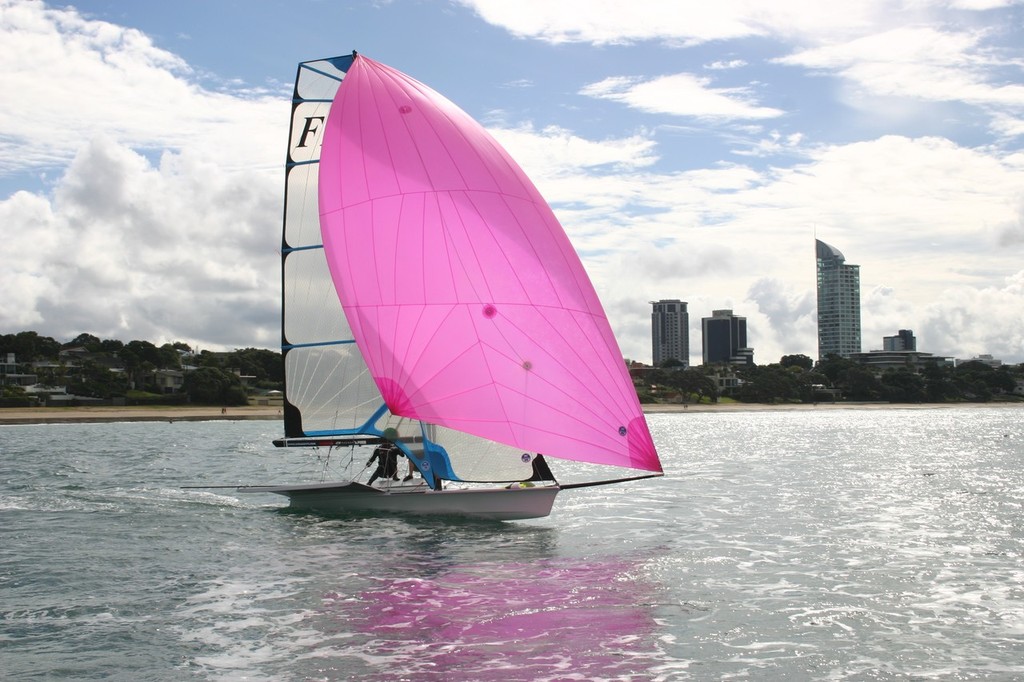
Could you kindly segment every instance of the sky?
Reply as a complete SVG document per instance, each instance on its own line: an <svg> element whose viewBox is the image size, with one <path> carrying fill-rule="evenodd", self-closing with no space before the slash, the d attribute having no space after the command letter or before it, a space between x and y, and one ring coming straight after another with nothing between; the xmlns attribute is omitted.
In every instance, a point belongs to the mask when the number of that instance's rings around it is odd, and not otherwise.
<svg viewBox="0 0 1024 682"><path fill-rule="evenodd" d="M350 0L177 0L173 3L92 0L75 3L0 0L0 231L5 259L0 272L0 334L31 330L64 342L86 332L104 339L186 342L197 350L280 347L280 236L291 87L298 62L357 51L424 81L483 123L517 160L552 205L595 284L625 358L651 362L650 301L675 298L689 303L691 363L701 362L700 319L724 308L746 318L756 364L769 364L790 353L817 357L814 238L824 240L861 268L862 350L881 349L883 337L911 328L922 351L963 359L986 353L1013 364L1024 360L1024 0L863 0L848 3L742 0L687 4L672 0Z"/></svg>

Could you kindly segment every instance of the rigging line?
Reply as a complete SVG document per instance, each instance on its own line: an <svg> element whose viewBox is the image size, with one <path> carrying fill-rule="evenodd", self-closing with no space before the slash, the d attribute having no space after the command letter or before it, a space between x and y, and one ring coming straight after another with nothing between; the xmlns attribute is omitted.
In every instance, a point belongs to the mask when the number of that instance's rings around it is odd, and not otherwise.
<svg viewBox="0 0 1024 682"><path fill-rule="evenodd" d="M235 489L249 487L268 487L270 486L254 485L240 485L236 484L234 485L213 485L191 486L180 486L180 490L192 490L215 489Z"/></svg>
<svg viewBox="0 0 1024 682"><path fill-rule="evenodd" d="M352 338L347 340L339 340L290 344L281 345L283 350L289 350L297 348L318 347L336 345L343 345L356 343Z"/></svg>
<svg viewBox="0 0 1024 682"><path fill-rule="evenodd" d="M658 473L639 476L599 481L569 484L559 484L561 489L567 489L589 487L619 483L663 476L663 473Z"/></svg>
<svg viewBox="0 0 1024 682"><path fill-rule="evenodd" d="M331 80L339 81L339 83L343 81L343 77L339 77L322 69L316 68L309 65L320 62L327 61L332 61L335 59L343 59L349 55L346 55L341 57L315 60L308 62L300 63L300 67L309 71L325 77ZM305 99L303 101L323 101L328 102L333 100ZM351 69L351 64L347 67ZM347 74L347 70L343 73Z"/></svg>
<svg viewBox="0 0 1024 682"><path fill-rule="evenodd" d="M314 250L319 249L323 249L323 244L314 244L312 245L301 246L293 247L287 247L282 249L282 253L286 254L297 251Z"/></svg>

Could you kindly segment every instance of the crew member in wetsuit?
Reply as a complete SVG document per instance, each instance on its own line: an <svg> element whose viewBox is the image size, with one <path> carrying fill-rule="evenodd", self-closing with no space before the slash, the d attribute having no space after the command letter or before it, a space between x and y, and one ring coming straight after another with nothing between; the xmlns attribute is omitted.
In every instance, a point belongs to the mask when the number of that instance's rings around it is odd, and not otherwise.
<svg viewBox="0 0 1024 682"><path fill-rule="evenodd" d="M387 441L382 443L376 448L367 464L369 467L375 460L377 463L377 467L367 484L372 486L375 480L380 477L387 478L394 480L400 480L397 474L398 466L398 457L401 452L399 448L393 442Z"/></svg>

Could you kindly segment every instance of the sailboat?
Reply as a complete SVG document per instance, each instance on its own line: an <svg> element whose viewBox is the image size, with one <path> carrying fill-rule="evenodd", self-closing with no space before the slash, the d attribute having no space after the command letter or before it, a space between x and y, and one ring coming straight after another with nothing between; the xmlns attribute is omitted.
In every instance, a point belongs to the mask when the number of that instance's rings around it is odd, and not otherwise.
<svg viewBox="0 0 1024 682"><path fill-rule="evenodd" d="M595 291L571 243L547 203L513 159L482 126L446 98L406 74L354 52L350 55L300 63L295 83L287 160L282 259L282 346L285 368L284 437L273 442L280 447L316 447L343 464L344 478L302 484L242 487L239 492L268 492L288 496L291 508L329 513L388 512L510 520L548 516L560 490L663 475L660 460L622 356ZM560 486L547 464L552 458L616 467L630 475ZM394 444L407 464L371 482L366 462L372 449Z"/></svg>

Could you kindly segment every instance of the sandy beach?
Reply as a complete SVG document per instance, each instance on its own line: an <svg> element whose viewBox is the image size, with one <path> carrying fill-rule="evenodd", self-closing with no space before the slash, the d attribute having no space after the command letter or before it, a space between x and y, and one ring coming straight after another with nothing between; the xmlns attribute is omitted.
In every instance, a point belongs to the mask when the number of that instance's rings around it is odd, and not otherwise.
<svg viewBox="0 0 1024 682"><path fill-rule="evenodd" d="M136 421L199 421L222 420L282 420L282 409L276 406L208 407L65 407L43 408L0 408L0 425L17 424L74 423ZM993 402L989 403L937 403L915 404L864 403L772 404L725 403L721 404L646 404L642 406L645 413L704 413L713 412L728 413L758 411L813 411L847 409L945 409L960 407L994 407L1024 410L1024 402Z"/></svg>
<svg viewBox="0 0 1024 682"><path fill-rule="evenodd" d="M179 407L155 406L151 407L69 407L37 408L0 408L0 425L9 424L74 423L134 421L198 421L221 420L282 420L282 408L275 406L244 406L223 408L217 407Z"/></svg>

